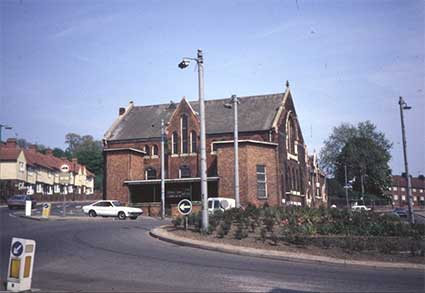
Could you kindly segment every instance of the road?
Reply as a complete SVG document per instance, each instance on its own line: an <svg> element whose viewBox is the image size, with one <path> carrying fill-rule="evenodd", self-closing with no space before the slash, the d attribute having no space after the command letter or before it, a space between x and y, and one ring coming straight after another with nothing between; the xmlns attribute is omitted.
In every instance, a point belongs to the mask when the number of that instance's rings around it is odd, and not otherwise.
<svg viewBox="0 0 425 293"><path fill-rule="evenodd" d="M10 216L8 208L0 208L0 240L1 250L0 275L3 283L6 277L10 242L13 236L37 240L37 246L32 287L44 291L180 291L220 291L307 292L401 292L424 291L424 272L412 270L381 269L272 260L227 254L173 245L150 237L147 232L152 228L165 223L155 219L144 217L134 221L129 220L123 221L101 218L74 219L65 221L36 221Z"/></svg>

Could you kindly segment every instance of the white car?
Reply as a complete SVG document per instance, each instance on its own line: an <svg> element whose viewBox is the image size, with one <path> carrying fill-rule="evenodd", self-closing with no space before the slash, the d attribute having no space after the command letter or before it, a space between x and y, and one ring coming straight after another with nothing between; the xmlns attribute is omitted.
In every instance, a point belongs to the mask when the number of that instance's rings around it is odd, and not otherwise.
<svg viewBox="0 0 425 293"><path fill-rule="evenodd" d="M121 220L128 218L135 220L139 216L143 214L143 210L139 208L128 207L123 205L122 203L116 200L101 200L82 207L83 212L91 217L101 216L106 217L117 217Z"/></svg>
<svg viewBox="0 0 425 293"><path fill-rule="evenodd" d="M235 207L235 199L219 197L216 197L212 198L208 198L208 211L209 213L213 213L218 210L224 211Z"/></svg>
<svg viewBox="0 0 425 293"><path fill-rule="evenodd" d="M352 206L352 210L355 211L369 211L372 209L370 208L369 208L364 205L359 205L356 203Z"/></svg>

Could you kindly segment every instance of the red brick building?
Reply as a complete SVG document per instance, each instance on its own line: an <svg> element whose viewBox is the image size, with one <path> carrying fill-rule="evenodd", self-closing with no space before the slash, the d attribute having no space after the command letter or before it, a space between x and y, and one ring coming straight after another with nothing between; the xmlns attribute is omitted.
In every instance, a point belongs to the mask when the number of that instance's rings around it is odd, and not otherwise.
<svg viewBox="0 0 425 293"><path fill-rule="evenodd" d="M392 176L392 185L390 189L391 193L392 202L395 207L408 207L408 199L407 178L404 176L395 175L397 176ZM421 176L411 178L411 186L412 190L413 202L414 206L425 206L425 178L422 174Z"/></svg>
<svg viewBox="0 0 425 293"><path fill-rule="evenodd" d="M104 139L105 173L104 197L110 199L118 199L126 203L153 206L160 201L160 148L161 118L166 124L165 170L166 202L167 207L185 198L200 202L199 143L200 126L198 114L199 105L197 101L189 102L184 98L178 103L144 106L135 106L132 101L126 108L119 108L119 116L106 133ZM239 165L241 205L251 204L261 205L267 203L274 206L286 204L305 205L312 189L308 187L311 182L309 160L289 87L284 93L244 97L239 98ZM227 99L205 101L208 197L234 197L233 186L234 167L233 136L233 111L225 108L224 104ZM319 189L323 191L320 201L326 199L324 185L324 177L316 176L316 180L321 184Z"/></svg>

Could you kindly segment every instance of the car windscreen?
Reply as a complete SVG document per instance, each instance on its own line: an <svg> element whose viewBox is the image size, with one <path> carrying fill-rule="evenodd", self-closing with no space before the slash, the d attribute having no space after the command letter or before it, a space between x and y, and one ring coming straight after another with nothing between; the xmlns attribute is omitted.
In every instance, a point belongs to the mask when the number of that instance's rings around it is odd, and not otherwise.
<svg viewBox="0 0 425 293"><path fill-rule="evenodd" d="M17 200L25 200L25 197L27 196L23 195L16 195L14 196L10 199Z"/></svg>

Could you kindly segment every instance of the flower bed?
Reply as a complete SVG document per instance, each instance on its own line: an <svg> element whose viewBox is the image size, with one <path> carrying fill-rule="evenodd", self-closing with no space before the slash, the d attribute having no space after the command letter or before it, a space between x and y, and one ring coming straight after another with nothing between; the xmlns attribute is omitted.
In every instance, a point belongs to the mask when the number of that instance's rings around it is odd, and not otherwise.
<svg viewBox="0 0 425 293"><path fill-rule="evenodd" d="M315 209L296 207L274 208L266 206L260 208L249 206L245 209L233 209L223 212L217 212L209 216L209 234L220 239L241 239L250 238L273 246L282 243L300 246L314 246L322 248L328 248L337 247L348 252L359 251L372 251L384 254L398 254L407 252L411 255L423 256L425 251L424 237L425 231L425 225L411 225L403 222L395 216L368 212L351 212L343 210L321 208ZM190 227L196 231L200 231L201 217L200 212L189 216L188 222ZM177 218L173 221L176 228L183 224L182 218Z"/></svg>

